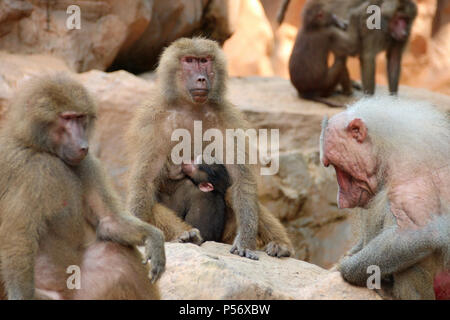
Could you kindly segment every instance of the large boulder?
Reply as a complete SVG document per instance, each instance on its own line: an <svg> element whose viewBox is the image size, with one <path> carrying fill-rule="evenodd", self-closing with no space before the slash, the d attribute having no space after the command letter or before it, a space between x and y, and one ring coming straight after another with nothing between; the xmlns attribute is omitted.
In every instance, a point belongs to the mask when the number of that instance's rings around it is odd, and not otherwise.
<svg viewBox="0 0 450 320"><path fill-rule="evenodd" d="M66 0L60 1L49 1L31 0L23 1L5 0L0 3L0 49L13 53L29 54L33 53L50 54L63 59L72 70L80 72L92 69L98 69L105 70L112 62L123 45L135 40L136 36L142 34L149 21L151 12L151 2L144 0L137 0L123 1L117 0L81 1L75 2L80 9L81 24L80 29L67 29L66 22L72 13L67 13L68 6L75 4L73 1Z"/></svg>
<svg viewBox="0 0 450 320"><path fill-rule="evenodd" d="M64 61L55 57L47 55L27 55L17 54L15 55L0 51L0 118L6 110L10 101L13 97L16 88L19 88L21 83L28 78L41 75L46 73L59 72L70 72L69 68Z"/></svg>
<svg viewBox="0 0 450 320"><path fill-rule="evenodd" d="M163 0L155 0L150 2L152 3L152 12L150 22L146 27L144 32L134 42L122 47L119 54L115 60L111 70L123 69L136 73L140 73L154 69L163 48L175 40L181 37L189 37L197 35L206 36L219 42L222 43L231 36L235 29L237 20L239 13L240 0L192 0L188 1L178 0L167 1Z"/></svg>
<svg viewBox="0 0 450 320"><path fill-rule="evenodd" d="M236 31L230 39L225 42L224 46L224 50L229 62L228 67L229 74L233 76L235 75L243 76L254 75L269 76L273 75L273 69L271 65L270 56L273 45L273 33L262 6L259 0L241 0L240 14L237 23Z"/></svg>
<svg viewBox="0 0 450 320"><path fill-rule="evenodd" d="M270 257L262 251L258 253L259 257L258 261L243 258L229 253L231 246L213 242L206 242L201 247L191 244L166 243L166 255L167 259L166 270L158 282L162 299L171 299L175 300L186 299L196 300L213 299L237 299L252 300L285 299L305 299L312 300L316 299L351 300L376 300L381 299L374 291L350 285L344 281L338 272L331 272L311 264L290 258L281 259Z"/></svg>

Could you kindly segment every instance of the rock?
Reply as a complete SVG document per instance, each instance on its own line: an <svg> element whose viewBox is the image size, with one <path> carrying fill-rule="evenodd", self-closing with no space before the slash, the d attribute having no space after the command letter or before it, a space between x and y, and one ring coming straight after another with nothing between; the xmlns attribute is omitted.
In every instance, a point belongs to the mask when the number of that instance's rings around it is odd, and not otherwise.
<svg viewBox="0 0 450 320"><path fill-rule="evenodd" d="M264 10L259 0L242 0L240 14L237 24L236 31L230 39L225 42L224 46L224 50L228 58L228 71L231 76L237 75L241 76L254 75L268 76L273 75L273 70L269 57L272 50L273 42L273 35L271 27L265 15Z"/></svg>
<svg viewBox="0 0 450 320"><path fill-rule="evenodd" d="M177 0L168 1L160 0L154 0L152 3L152 12L150 22L146 27L144 32L135 42L130 45L123 46L114 62L110 70L125 69L135 73L139 73L151 70L155 68L159 56L163 48L175 40L181 37L189 37L195 35L204 35L221 43L228 39L234 31L239 11L240 0L193 0L189 1Z"/></svg>
<svg viewBox="0 0 450 320"><path fill-rule="evenodd" d="M8 104L14 93L16 88L25 80L31 77L53 72L69 72L69 69L63 60L47 55L13 55L0 51L0 118L7 109Z"/></svg>
<svg viewBox="0 0 450 320"><path fill-rule="evenodd" d="M229 253L231 246L213 242L206 242L201 247L191 244L166 243L166 255L167 259L166 270L158 282L162 299L190 299L194 300L211 299L243 299L247 300L282 299L339 299L380 300L379 296L375 292L365 288L361 288L350 285L343 280L338 272L331 272L311 264L290 258L273 258L262 252L258 252L259 257L258 261L243 258Z"/></svg>
<svg viewBox="0 0 450 320"><path fill-rule="evenodd" d="M142 0L121 1L115 0L101 0L97 1L87 0L79 1L75 4L80 7L81 28L70 30L65 24L72 13L66 13L67 8L74 3L70 0L54 1L20 1L22 6L17 5L18 1L8 1L2 3L0 20L2 24L0 31L0 49L13 53L40 54L50 54L63 59L72 70L80 72L92 69L105 70L112 62L121 47L127 44L143 31L148 23L151 10L148 1Z"/></svg>

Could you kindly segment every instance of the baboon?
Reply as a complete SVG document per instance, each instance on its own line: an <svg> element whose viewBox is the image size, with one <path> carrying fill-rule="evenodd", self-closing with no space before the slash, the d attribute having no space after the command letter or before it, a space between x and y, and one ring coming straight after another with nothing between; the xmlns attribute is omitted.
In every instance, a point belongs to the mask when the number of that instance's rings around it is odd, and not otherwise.
<svg viewBox="0 0 450 320"><path fill-rule="evenodd" d="M193 163L184 163L180 166L175 166L171 169L165 184L160 187L159 194L159 198L164 205L171 209L182 219L195 228L199 229L201 237L206 241L220 241L222 237L225 221L226 208L225 199L226 192L230 184L230 179L227 171L224 165L220 164L208 164L195 162Z"/></svg>
<svg viewBox="0 0 450 320"><path fill-rule="evenodd" d="M311 2L323 5L325 10L335 14L342 19L347 19L352 9L361 5L367 1L367 6L365 10L362 10L359 20L358 34L355 40L356 46L348 46L347 56L358 55L360 60L363 90L367 94L373 95L375 91L375 74L376 56L379 52L386 51L387 67L387 73L390 93L395 95L398 91L398 86L401 70L401 63L402 55L408 41L412 24L417 14L417 6L413 0L335 0L331 1L323 0L310 0ZM380 28L373 28L369 29L367 23L369 18L373 13L367 14L367 8L371 5L377 5L381 10L381 19ZM283 8L288 6L284 3L279 13L280 20L284 15Z"/></svg>
<svg viewBox="0 0 450 320"><path fill-rule="evenodd" d="M97 159L88 152L88 140L93 128L96 113L93 100L82 85L62 73L32 79L18 92L0 134L0 186L0 293L4 291L8 299L28 299L39 298L62 299L156 299L160 297L156 285L151 283L145 263L151 258L151 269L152 283L159 278L165 267L164 238L161 231L124 211ZM69 275L65 272L71 266L79 267L81 288L70 290L67 284ZM135 245L145 245L145 255L143 263Z"/></svg>
<svg viewBox="0 0 450 320"><path fill-rule="evenodd" d="M356 48L357 29L361 8L353 10L347 32L341 29L346 29L346 23L340 20L333 14L325 10L322 4L309 1L306 4L303 11L303 26L297 36L289 62L289 72L291 82L297 90L300 96L304 98L321 102L333 107L340 107L342 106L322 98L330 96L335 90L338 84L341 84L344 95L352 95L352 83L346 65L346 55L341 55L342 52L346 52L351 48ZM328 58L331 51L335 52L335 59L334 63L330 68L328 65Z"/></svg>
<svg viewBox="0 0 450 320"><path fill-rule="evenodd" d="M324 122L321 137L321 162L326 166L333 166L336 172L338 187L338 208L361 207L361 240L341 261L338 267L344 279L356 285L366 286L368 277L372 275L367 267L378 266L382 285L380 293L384 296L400 299L434 299L433 281L445 281L445 277L436 277L446 270L450 270L450 143L450 124L445 116L424 102L402 100L392 97L364 98L345 111ZM444 282L437 286L442 294Z"/></svg>
<svg viewBox="0 0 450 320"><path fill-rule="evenodd" d="M201 242L199 232L187 223L178 218L174 212L157 201L156 195L159 185L165 181L163 169L166 164L173 165L172 149L177 143L171 139L175 129L182 130L195 138L194 121L201 121L203 130L211 129L219 132L225 138L225 130L241 129L245 131L248 126L242 115L225 97L226 82L227 78L225 55L216 42L201 38L183 38L176 41L163 51L157 70L158 88L152 98L140 108L130 128L129 138L131 149L130 154L134 155L130 176L128 206L131 212L138 217L159 227L164 233L167 240ZM273 256L289 256L292 252L292 246L281 223L258 203L256 180L250 164L238 164L234 160L233 164L224 164L230 177L231 185L227 191L227 218L221 242L232 243L231 252L252 259L258 259L254 251L259 243L266 245L266 252ZM197 158L204 150L198 150L193 141L188 143L192 148L183 155L188 160ZM247 150L237 150L242 153ZM202 148L206 146L204 140Z"/></svg>

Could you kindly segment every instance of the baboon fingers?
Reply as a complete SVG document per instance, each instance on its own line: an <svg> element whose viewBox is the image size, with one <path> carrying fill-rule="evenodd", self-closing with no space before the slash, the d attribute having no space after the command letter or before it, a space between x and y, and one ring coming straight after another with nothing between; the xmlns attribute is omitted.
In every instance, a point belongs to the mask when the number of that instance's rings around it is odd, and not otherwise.
<svg viewBox="0 0 450 320"><path fill-rule="evenodd" d="M151 283L155 283L156 281L160 279L161 275L163 274L165 270L165 266L160 264L153 264L153 260L152 263L152 267L150 272L151 274Z"/></svg>
<svg viewBox="0 0 450 320"><path fill-rule="evenodd" d="M259 258L255 252L249 249L245 249L237 245L233 245L230 251L230 253L239 255L239 256L248 258L252 260L259 260Z"/></svg>
<svg viewBox="0 0 450 320"><path fill-rule="evenodd" d="M267 245L265 250L268 255L271 256L280 258L283 257L290 257L292 254L291 250L288 245L284 244L280 244L273 241Z"/></svg>
<svg viewBox="0 0 450 320"><path fill-rule="evenodd" d="M199 230L195 228L192 228L192 229L188 231L185 231L174 241L182 243L186 243L188 242L193 243L197 245L201 245L204 242Z"/></svg>

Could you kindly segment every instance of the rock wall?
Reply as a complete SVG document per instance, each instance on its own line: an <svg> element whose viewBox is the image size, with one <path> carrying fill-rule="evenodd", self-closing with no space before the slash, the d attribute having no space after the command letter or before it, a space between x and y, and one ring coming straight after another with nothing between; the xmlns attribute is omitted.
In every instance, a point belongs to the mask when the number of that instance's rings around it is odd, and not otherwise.
<svg viewBox="0 0 450 320"><path fill-rule="evenodd" d="M234 31L240 0L194 0L190 1L176 0L80 0L76 1L66 0L51 1L31 0L1 0L0 5L0 50L5 50L11 53L30 54L50 54L63 59L71 70L81 72L93 69L105 70L109 67L113 69L127 69L134 72L141 72L153 69L163 48L181 36L204 35L223 43ZM80 7L80 29L70 29L65 25L72 13L67 11L68 7L74 4Z"/></svg>

